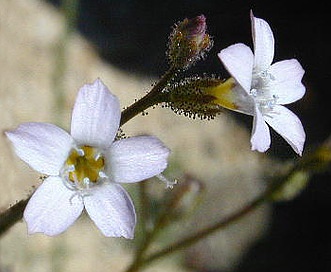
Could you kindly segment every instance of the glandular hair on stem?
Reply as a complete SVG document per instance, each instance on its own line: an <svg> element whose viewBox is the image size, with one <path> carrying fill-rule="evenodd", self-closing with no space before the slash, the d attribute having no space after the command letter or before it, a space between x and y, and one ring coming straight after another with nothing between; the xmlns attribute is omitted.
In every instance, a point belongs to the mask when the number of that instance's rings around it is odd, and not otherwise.
<svg viewBox="0 0 331 272"><path fill-rule="evenodd" d="M223 82L223 81L217 78L211 77L193 77L191 78L187 78L167 89L169 101L165 105L178 114L194 119L198 118L204 120L210 120L215 118L218 114L222 112L222 108L218 104L214 103L215 97L209 94L205 90L209 88L213 87Z"/></svg>

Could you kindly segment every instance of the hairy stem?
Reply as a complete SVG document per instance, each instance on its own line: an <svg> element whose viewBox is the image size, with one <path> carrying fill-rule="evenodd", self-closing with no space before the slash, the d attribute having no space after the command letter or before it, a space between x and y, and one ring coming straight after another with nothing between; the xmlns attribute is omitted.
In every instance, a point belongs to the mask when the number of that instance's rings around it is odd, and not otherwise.
<svg viewBox="0 0 331 272"><path fill-rule="evenodd" d="M21 220L23 216L23 212L30 198L29 196L27 199L19 201L14 205L8 209L4 212L0 214L0 236L3 234L11 227L20 220Z"/></svg>
<svg viewBox="0 0 331 272"><path fill-rule="evenodd" d="M162 93L162 90L166 87L170 80L174 77L176 73L176 69L174 67L170 67L168 71L164 74L154 87L143 97L124 110L123 111L121 117L120 126L124 125L127 122L131 119L138 114L142 112L150 107L162 102L164 102L164 93Z"/></svg>

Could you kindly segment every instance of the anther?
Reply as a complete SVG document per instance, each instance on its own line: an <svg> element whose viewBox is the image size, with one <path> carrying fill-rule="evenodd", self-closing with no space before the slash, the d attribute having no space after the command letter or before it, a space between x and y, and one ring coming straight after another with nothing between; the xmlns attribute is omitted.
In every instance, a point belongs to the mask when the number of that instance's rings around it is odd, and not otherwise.
<svg viewBox="0 0 331 272"><path fill-rule="evenodd" d="M99 171L98 175L99 175L100 178L108 178L108 177L103 171Z"/></svg>
<svg viewBox="0 0 331 272"><path fill-rule="evenodd" d="M64 170L67 172L74 172L75 170L75 166L73 165L68 165L68 167Z"/></svg>
<svg viewBox="0 0 331 272"><path fill-rule="evenodd" d="M250 94L254 97L257 97L257 89L253 88L250 90Z"/></svg>
<svg viewBox="0 0 331 272"><path fill-rule="evenodd" d="M88 177L84 177L83 182L83 183L85 187L85 188L89 189L90 182L91 182L89 178Z"/></svg>
<svg viewBox="0 0 331 272"><path fill-rule="evenodd" d="M79 156L84 156L85 154L84 150L80 148L76 148L76 150Z"/></svg>
<svg viewBox="0 0 331 272"><path fill-rule="evenodd" d="M102 153L100 152L98 152L94 157L95 162L96 161L100 158L102 157Z"/></svg>
<svg viewBox="0 0 331 272"><path fill-rule="evenodd" d="M156 177L161 181L165 183L166 183L166 188L168 188L172 189L174 186L175 185L177 184L177 180L175 180L171 181L167 179L164 175L160 174L156 175Z"/></svg>

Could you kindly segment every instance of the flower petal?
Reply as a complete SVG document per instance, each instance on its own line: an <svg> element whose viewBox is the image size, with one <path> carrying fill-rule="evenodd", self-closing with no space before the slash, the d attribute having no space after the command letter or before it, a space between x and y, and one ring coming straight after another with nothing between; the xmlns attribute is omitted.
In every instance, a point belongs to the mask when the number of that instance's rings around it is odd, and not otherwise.
<svg viewBox="0 0 331 272"><path fill-rule="evenodd" d="M235 79L245 90L248 94L251 87L253 67L253 61L254 56L250 48L242 43L238 43L230 46L220 51L218 56L228 71Z"/></svg>
<svg viewBox="0 0 331 272"><path fill-rule="evenodd" d="M251 16L252 34L254 46L254 71L258 73L267 70L271 64L274 56L274 40L273 33L269 25L265 20L258 18L254 17L251 11Z"/></svg>
<svg viewBox="0 0 331 272"><path fill-rule="evenodd" d="M102 82L102 81L98 79L92 84L87 84L82 87L79 92L76 100L72 115L71 132L72 137L80 144L84 144L106 148L110 146L116 134L119 127L120 117L120 105L117 97L112 94Z"/></svg>
<svg viewBox="0 0 331 272"><path fill-rule="evenodd" d="M120 182L124 183L137 182L154 176L161 173L167 166L167 159L170 152L168 148L164 146L162 142L155 137L151 136L138 136L114 142L110 150L110 156L108 168L108 171L115 182Z"/></svg>
<svg viewBox="0 0 331 272"><path fill-rule="evenodd" d="M46 123L24 123L14 130L5 132L6 135L13 144L17 155L34 169L44 174L51 175L58 175L62 166L66 159L70 150L74 143L72 137L66 132L60 128L54 125Z"/></svg>
<svg viewBox="0 0 331 272"><path fill-rule="evenodd" d="M256 113L253 120L253 127L251 139L252 150L256 150L260 152L264 152L268 149L269 149L271 142L270 132L267 124L266 124L260 111L256 107Z"/></svg>
<svg viewBox="0 0 331 272"><path fill-rule="evenodd" d="M291 59L274 63L270 68L269 71L272 76L275 80L270 81L270 90L277 98L277 104L286 104L294 102L302 98L305 93L305 87L301 81L305 71L303 69L299 62L295 59Z"/></svg>
<svg viewBox="0 0 331 272"><path fill-rule="evenodd" d="M48 177L39 187L30 199L24 212L24 218L28 226L28 233L31 234L40 232L50 236L54 236L59 234L66 230L69 226L73 224L80 215L84 207L82 200L80 197L74 195L74 192L65 187L60 177Z"/></svg>
<svg viewBox="0 0 331 272"><path fill-rule="evenodd" d="M130 239L134 238L134 230L136 222L136 216L134 206L130 197L126 191L118 184L112 183L106 183L101 186L97 186L92 189L90 194L84 196L84 203L86 211L97 226L106 237L124 237Z"/></svg>
<svg viewBox="0 0 331 272"><path fill-rule="evenodd" d="M285 107L276 104L273 111L265 117L266 122L277 132L283 137L294 150L297 154L302 155L305 139L305 133L301 122L299 118L291 111Z"/></svg>

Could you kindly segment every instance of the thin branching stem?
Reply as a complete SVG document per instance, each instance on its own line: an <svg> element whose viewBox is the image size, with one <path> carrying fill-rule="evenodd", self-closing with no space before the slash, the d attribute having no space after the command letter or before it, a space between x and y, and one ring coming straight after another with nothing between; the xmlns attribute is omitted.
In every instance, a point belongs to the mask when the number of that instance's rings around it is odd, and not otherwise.
<svg viewBox="0 0 331 272"><path fill-rule="evenodd" d="M181 249L188 247L214 233L219 230L223 229L236 221L243 218L246 215L253 211L263 203L266 201L265 195L264 195L257 198L250 203L242 209L233 214L228 217L205 229L181 240L162 249L154 253L140 262L140 267L145 266L161 258L173 253L177 252Z"/></svg>
<svg viewBox="0 0 331 272"><path fill-rule="evenodd" d="M161 231L162 230L167 226L172 215L170 215L178 201L178 198L174 197L176 198L170 198L164 203L163 204L163 208L158 214L155 220L153 225L153 229L149 232L147 234L142 241L136 252L135 258L131 265L130 266L126 271L127 272L131 272L138 271L139 268L143 265L144 261L144 256L149 247Z"/></svg>
<svg viewBox="0 0 331 272"><path fill-rule="evenodd" d="M139 271L143 267L149 265L153 262L161 258L165 257L191 245L212 234L228 226L254 210L263 203L264 203L266 199L266 195L263 195L257 198L247 205L242 209L238 211L226 218L204 229L203 230L170 245L154 253L147 257L143 257L146 250L156 236L158 232L156 229L149 237L146 237L145 247L138 249L140 250L135 259L131 265L125 272L135 272Z"/></svg>
<svg viewBox="0 0 331 272"><path fill-rule="evenodd" d="M125 272L135 272L157 260L177 252L182 249L190 246L216 232L225 228L241 219L246 215L253 211L261 205L271 200L271 196L284 185L292 174L306 166L307 157L298 161L293 166L284 176L276 177L271 183L268 189L262 194L254 199L241 209L211 225L191 235L173 243L158 251L146 257L144 257L147 248L152 243L158 232L156 228L154 230L150 235L150 237L146 237L146 242L145 247L139 249L144 252L139 252L132 264ZM308 156L309 157L314 157L314 153Z"/></svg>

